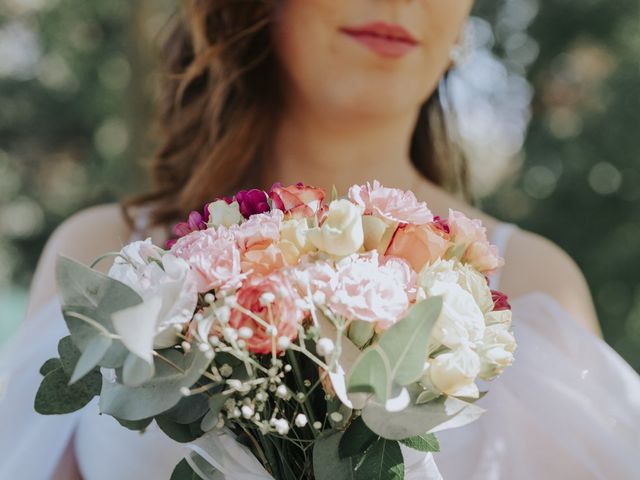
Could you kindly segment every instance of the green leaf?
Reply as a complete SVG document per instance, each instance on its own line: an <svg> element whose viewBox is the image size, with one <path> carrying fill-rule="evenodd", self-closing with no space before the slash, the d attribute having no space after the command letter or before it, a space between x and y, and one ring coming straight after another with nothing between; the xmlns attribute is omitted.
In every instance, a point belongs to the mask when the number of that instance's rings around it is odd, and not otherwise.
<svg viewBox="0 0 640 480"><path fill-rule="evenodd" d="M150 418L134 421L123 420L116 417L114 417L122 426L130 430L137 431L141 431L147 428L153 419L154 418Z"/></svg>
<svg viewBox="0 0 640 480"><path fill-rule="evenodd" d="M200 476L194 472L189 464L185 458L177 464L172 473L170 480L200 480Z"/></svg>
<svg viewBox="0 0 640 480"><path fill-rule="evenodd" d="M442 298L438 296L430 298L418 303L411 308L407 316L389 328L380 338L379 345L388 356L393 381L401 385L408 385L415 382L421 377L427 355L428 343L433 327L439 316L442 308Z"/></svg>
<svg viewBox="0 0 640 480"><path fill-rule="evenodd" d="M59 358L50 358L42 365L39 371L41 375L45 376L46 375L50 372L58 368L61 368L61 362Z"/></svg>
<svg viewBox="0 0 640 480"><path fill-rule="evenodd" d="M156 422L162 431L170 438L180 443L188 443L194 441L202 435L202 432L194 432L189 425L181 424L174 421L166 415L160 415L155 417Z"/></svg>
<svg viewBox="0 0 640 480"><path fill-rule="evenodd" d="M387 400L391 393L391 371L388 357L384 351L377 345L366 349L358 358L351 369L348 381L348 392L353 393L375 393L376 396L383 401Z"/></svg>
<svg viewBox="0 0 640 480"><path fill-rule="evenodd" d="M399 444L395 441L379 438L366 452L355 472L357 480L402 480L404 477L404 461Z"/></svg>
<svg viewBox="0 0 640 480"><path fill-rule="evenodd" d="M330 430L324 432L316 439L313 450L313 468L315 480L356 480L356 475L355 470L354 457L342 459L339 455L339 448L340 440L343 434L340 431Z"/></svg>
<svg viewBox="0 0 640 480"><path fill-rule="evenodd" d="M431 433L416 436L400 440L400 442L409 447L415 450L426 452L440 452L440 446L435 434Z"/></svg>
<svg viewBox="0 0 640 480"><path fill-rule="evenodd" d="M407 387L410 397L410 405L403 410L396 412L390 412L385 409L385 404L372 397L362 411L363 420L370 429L382 437L394 440L400 440L428 433L432 433L444 428L452 428L465 425L477 419L483 413L484 409L452 397L443 396L431 402L423 404L415 404L416 399L420 393L420 388L413 386Z"/></svg>
<svg viewBox="0 0 640 480"><path fill-rule="evenodd" d="M78 360L71 376L70 383L74 383L95 368L108 350L112 343L112 339L101 335L97 335L88 343Z"/></svg>
<svg viewBox="0 0 640 480"><path fill-rule="evenodd" d="M213 429L218 422L219 418L219 414L222 408L228 397L229 396L222 393L218 393L211 396L208 401L208 405L209 411L207 412L202 420L200 428L205 432Z"/></svg>
<svg viewBox="0 0 640 480"><path fill-rule="evenodd" d="M129 353L127 356L122 369L122 380L125 385L132 387L138 387L153 378L154 372L154 365L148 363L133 353Z"/></svg>
<svg viewBox="0 0 640 480"><path fill-rule="evenodd" d="M68 385L69 377L65 372L63 368L58 368L47 373L41 383L35 398L34 407L37 412L45 415L70 413L78 410L85 406L94 396L100 393L100 389L102 377L99 371L94 371L72 385Z"/></svg>
<svg viewBox="0 0 640 480"><path fill-rule="evenodd" d="M175 406L183 397L180 391L181 387L192 387L210 363L205 354L194 348L189 354L183 354L179 351L174 349L165 349L158 352L183 371L178 371L173 367L157 357L154 358L155 374L151 380L138 387L130 387L117 382L110 382L104 379L100 402L100 411L126 420L138 420L158 415Z"/></svg>
<svg viewBox="0 0 640 480"><path fill-rule="evenodd" d="M123 283L111 278L104 274L63 256L58 256L56 266L56 282L63 307L63 314L74 343L83 353L91 341L98 335L106 336L99 328L81 319L81 317L88 317L110 333L114 333L111 315L116 311L131 307L142 302L142 298L132 289ZM113 340L111 345L100 362L100 366L115 368L122 366L128 352L120 340Z"/></svg>
<svg viewBox="0 0 640 480"><path fill-rule="evenodd" d="M163 415L177 423L184 424L189 424L201 419L209 410L208 397L204 394L196 394L181 398L178 404L163 414Z"/></svg>
<svg viewBox="0 0 640 480"><path fill-rule="evenodd" d="M80 351L74 344L71 336L65 336L58 341L58 352L60 357L61 365L66 375L70 377L72 375L76 365L81 355Z"/></svg>
<svg viewBox="0 0 640 480"><path fill-rule="evenodd" d="M379 437L367 427L360 415L352 422L344 433L339 443L339 458L345 458L363 454Z"/></svg>

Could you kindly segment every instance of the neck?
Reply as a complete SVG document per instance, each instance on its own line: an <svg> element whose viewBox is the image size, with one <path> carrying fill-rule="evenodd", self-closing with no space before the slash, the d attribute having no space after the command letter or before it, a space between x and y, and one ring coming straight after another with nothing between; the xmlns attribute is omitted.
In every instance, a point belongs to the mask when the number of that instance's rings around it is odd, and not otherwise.
<svg viewBox="0 0 640 480"><path fill-rule="evenodd" d="M278 181L285 185L299 182L323 188L328 192L335 186L340 194L344 194L350 185L359 184L376 179L387 186L411 190L420 180L420 175L411 163L409 154L412 134L417 120L418 111L383 117L368 115L348 118L317 114L307 109L290 110L282 118L267 151L266 166L262 181L266 187Z"/></svg>

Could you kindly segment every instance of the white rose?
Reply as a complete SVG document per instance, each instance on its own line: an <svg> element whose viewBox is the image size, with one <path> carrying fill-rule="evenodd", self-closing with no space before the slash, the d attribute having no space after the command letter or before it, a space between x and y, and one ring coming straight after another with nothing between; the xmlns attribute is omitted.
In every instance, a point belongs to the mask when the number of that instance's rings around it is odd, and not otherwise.
<svg viewBox="0 0 640 480"><path fill-rule="evenodd" d="M472 266L468 264L459 264L457 269L459 274L458 284L471 294L484 314L492 310L494 306L493 298L485 277Z"/></svg>
<svg viewBox="0 0 640 480"><path fill-rule="evenodd" d="M362 222L362 208L345 199L341 199L330 202L326 219L320 227L309 229L308 236L313 245L320 250L336 256L346 256L354 253L362 247L364 240L364 236Z"/></svg>
<svg viewBox="0 0 640 480"><path fill-rule="evenodd" d="M446 394L454 396L476 398L479 396L479 390L474 382L480 371L481 365L479 356L472 350L466 347L462 347L439 355L435 358L429 360L429 367L426 372L432 385L437 389Z"/></svg>
<svg viewBox="0 0 640 480"><path fill-rule="evenodd" d="M485 313L485 324L488 325L499 324L503 325L508 328L512 325L512 311L507 309L508 310L492 311Z"/></svg>
<svg viewBox="0 0 640 480"><path fill-rule="evenodd" d="M131 337L122 341L131 349L132 341L143 340L134 337L141 335L142 329L125 331L118 327L130 326L126 322L143 322L147 327L145 331L154 337L148 340L156 348L165 348L175 345L176 335L173 324L184 324L190 320L196 308L198 297L195 280L187 262L167 253L157 257L149 253L161 251L148 240L144 242L138 242L125 246L109 271L109 276L124 283L135 291L143 299L143 304L118 312L119 321L114 320L114 326L120 335Z"/></svg>
<svg viewBox="0 0 640 480"><path fill-rule="evenodd" d="M386 250L392 238L393 233L397 227L397 224L391 225L380 218L372 215L365 215L362 217L364 236L364 247L366 251L377 250L383 252Z"/></svg>
<svg viewBox="0 0 640 480"><path fill-rule="evenodd" d="M479 348L479 353L481 361L481 366L480 377L484 380L490 380L501 374L505 368L511 365L514 359L513 353L517 345L513 335L504 324L495 324L486 327L484 336Z"/></svg>
<svg viewBox="0 0 640 480"><path fill-rule="evenodd" d="M301 255L312 251L314 247L307 236L309 229L306 218L293 218L288 220L283 221L280 228L280 241L278 245L285 256L288 264L292 265L297 263Z"/></svg>
<svg viewBox="0 0 640 480"><path fill-rule="evenodd" d="M418 285L428 291L436 281L455 283L459 282L459 274L457 270L457 266L459 262L452 260L444 260L439 258L431 264L424 267L419 274Z"/></svg>
<svg viewBox="0 0 640 480"><path fill-rule="evenodd" d="M244 218L240 212L238 201L235 201L229 204L224 200L218 200L209 204L208 209L210 217L209 216L208 226L216 228L220 226L229 227L240 223Z"/></svg>
<svg viewBox="0 0 640 480"><path fill-rule="evenodd" d="M432 345L442 344L450 348L454 348L463 345L475 344L483 338L485 327L484 317L473 296L457 283L437 281L427 290L428 297L443 296L443 305L441 313L433 328L431 339Z"/></svg>

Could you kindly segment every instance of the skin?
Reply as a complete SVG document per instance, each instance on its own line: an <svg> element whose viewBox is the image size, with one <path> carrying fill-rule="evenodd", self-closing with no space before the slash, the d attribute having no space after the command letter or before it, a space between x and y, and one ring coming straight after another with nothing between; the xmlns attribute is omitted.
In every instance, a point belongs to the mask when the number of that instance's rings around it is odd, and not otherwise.
<svg viewBox="0 0 640 480"><path fill-rule="evenodd" d="M288 184L300 181L330 190L333 184L343 193L351 185L376 178L386 185L413 190L419 198L425 200L434 213L446 216L449 207L459 210L470 216L481 219L491 234L498 221L454 197L419 175L409 161L410 140L420 106L432 93L450 63L449 54L472 7L473 0L283 0L272 32L287 93L283 118L267 151L269 169L262 182L264 188L276 181ZM505 256L507 262L502 274L501 288L512 298L536 291L548 294L587 329L601 336L592 300L583 275L573 260L555 244L536 234L521 230L511 237ZM105 205L80 212L60 226L47 244L34 277L27 318L55 294L54 267L56 255L61 253L88 264L102 252L118 250L131 234L116 205ZM379 20L401 24L419 41L418 47L404 57L393 59L381 57L340 31L340 27L357 25ZM71 443L54 478L80 478ZM148 232L160 246L164 241L163 229Z"/></svg>

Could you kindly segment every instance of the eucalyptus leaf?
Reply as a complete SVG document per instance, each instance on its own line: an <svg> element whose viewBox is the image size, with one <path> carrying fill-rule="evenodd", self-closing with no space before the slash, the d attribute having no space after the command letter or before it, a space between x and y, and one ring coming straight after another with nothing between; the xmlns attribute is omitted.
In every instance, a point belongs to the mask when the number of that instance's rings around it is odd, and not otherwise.
<svg viewBox="0 0 640 480"><path fill-rule="evenodd" d="M340 458L339 453L339 446L342 432L332 430L324 432L316 439L313 450L313 468L315 480L353 480L357 479L355 471L354 457L344 458Z"/></svg>
<svg viewBox="0 0 640 480"><path fill-rule="evenodd" d="M195 440L201 436L202 432L198 432L191 429L189 425L177 423L166 415L160 415L155 417L156 422L162 431L169 437L175 441L181 443L188 443Z"/></svg>
<svg viewBox="0 0 640 480"><path fill-rule="evenodd" d="M74 383L95 368L108 350L112 343L112 339L101 335L97 335L89 342L80 356L71 375L70 384Z"/></svg>
<svg viewBox="0 0 640 480"><path fill-rule="evenodd" d="M104 379L100 403L100 411L126 420L138 420L158 415L175 406L182 399L181 387L191 387L197 381L210 363L205 354L194 348L189 354L183 354L179 351L174 349L165 349L158 352L182 370L179 371L159 358L154 358L155 374L151 380L138 387L130 387L117 382L110 382Z"/></svg>
<svg viewBox="0 0 640 480"><path fill-rule="evenodd" d="M401 443L415 450L425 452L440 452L440 446L435 434L431 433L420 435L405 439L400 440Z"/></svg>
<svg viewBox="0 0 640 480"><path fill-rule="evenodd" d="M154 372L154 365L148 363L133 353L129 353L126 358L122 370L122 379L124 384L131 387L138 387L153 378Z"/></svg>
<svg viewBox="0 0 640 480"><path fill-rule="evenodd" d="M56 282L63 307L63 315L76 346L83 352L96 335L105 335L101 328L109 333L114 333L111 315L116 311L134 306L142 302L142 298L132 289L123 283L109 277L80 263L63 256L58 256L56 266ZM99 364L104 367L115 368L122 366L126 356L127 351L120 340L114 340ZM90 318L93 322L87 322L86 318Z"/></svg>
<svg viewBox="0 0 640 480"><path fill-rule="evenodd" d="M453 428L465 425L477 419L485 410L475 405L464 402L453 397L443 396L429 403L416 405L415 401L420 393L420 389L412 385L408 389L411 401L407 408L398 412L390 412L385 409L385 405L372 397L362 412L363 420L370 429L382 437L394 440L400 440L428 433L432 433L445 428Z"/></svg>
<svg viewBox="0 0 640 480"><path fill-rule="evenodd" d="M436 296L415 304L404 318L390 327L380 338L379 345L387 355L391 366L391 377L393 381L401 385L408 385L417 381L422 375L427 354L428 345L432 329L440 314L442 307L442 297Z"/></svg>
<svg viewBox="0 0 640 480"><path fill-rule="evenodd" d="M377 345L366 349L355 362L351 370L348 381L348 393L374 393L381 401L386 401L391 394L391 368L387 354Z"/></svg>
<svg viewBox="0 0 640 480"><path fill-rule="evenodd" d="M207 412L202 420L200 427L205 432L210 430L214 428L218 422L219 418L219 414L227 399L229 396L222 393L218 393L211 396L208 400L208 407L209 411Z"/></svg>
<svg viewBox="0 0 640 480"><path fill-rule="evenodd" d="M208 397L204 394L200 394L190 395L181 399L178 404L169 410L163 415L180 424L189 424L201 419L209 410Z"/></svg>
<svg viewBox="0 0 640 480"><path fill-rule="evenodd" d="M57 414L64 414L76 411L82 408L96 395L100 393L100 388L102 376L98 370L95 370L72 385L68 385L69 377L65 372L63 368L58 368L47 373L43 379L37 392L34 403L34 407L37 412L44 415Z"/></svg>
<svg viewBox="0 0 640 480"><path fill-rule="evenodd" d="M379 438L366 452L355 471L357 480L402 480L404 477L404 459L398 442Z"/></svg>
<svg viewBox="0 0 640 480"><path fill-rule="evenodd" d="M58 345L57 347L60 358L61 365L66 375L70 377L72 375L76 365L81 355L80 351L74 344L71 336L65 336L58 341Z"/></svg>
<svg viewBox="0 0 640 480"><path fill-rule="evenodd" d="M170 480L201 480L201 477L195 472L193 470L185 458L177 464L172 473Z"/></svg>
<svg viewBox="0 0 640 480"><path fill-rule="evenodd" d="M59 358L50 358L42 365L39 371L41 375L45 376L46 375L50 372L58 368L61 368L62 364Z"/></svg>
<svg viewBox="0 0 640 480"><path fill-rule="evenodd" d="M380 437L369 429L364 422L364 421L360 415L351 423L342 436L339 443L339 449L338 453L340 458L345 458L357 455L361 455Z"/></svg>
<svg viewBox="0 0 640 480"><path fill-rule="evenodd" d="M123 420L116 417L114 417L122 426L130 430L137 431L141 431L145 429L152 422L153 418L150 418L134 421Z"/></svg>

